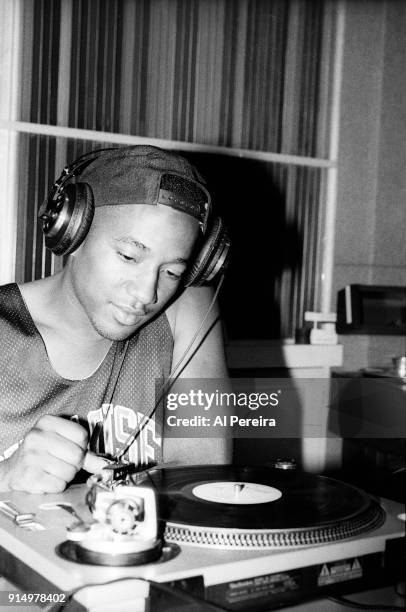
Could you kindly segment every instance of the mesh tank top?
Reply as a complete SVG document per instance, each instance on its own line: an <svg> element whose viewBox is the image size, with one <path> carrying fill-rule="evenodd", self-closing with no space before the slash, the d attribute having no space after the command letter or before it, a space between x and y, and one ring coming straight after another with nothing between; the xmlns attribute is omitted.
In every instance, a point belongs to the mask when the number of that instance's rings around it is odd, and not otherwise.
<svg viewBox="0 0 406 612"><path fill-rule="evenodd" d="M105 452L112 454L122 447L129 435L154 405L156 385L170 375L173 346L172 334L166 315L162 314L129 339L123 362L124 342L114 342L102 363L90 377L82 380L68 380L56 373L50 364L42 338L25 304L17 284L9 284L0 288L0 460L7 458L16 449L18 444L41 416L48 414L64 416L76 419L91 432L97 423L103 422ZM129 450L126 456L129 460L143 464L162 461L162 406L160 406ZM115 385L114 381L119 370L119 376Z"/></svg>

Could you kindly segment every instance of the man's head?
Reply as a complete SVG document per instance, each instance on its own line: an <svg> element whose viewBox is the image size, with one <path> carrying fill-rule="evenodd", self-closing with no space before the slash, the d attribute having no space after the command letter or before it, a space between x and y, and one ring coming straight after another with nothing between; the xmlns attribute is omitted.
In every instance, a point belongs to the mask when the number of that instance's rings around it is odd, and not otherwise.
<svg viewBox="0 0 406 612"><path fill-rule="evenodd" d="M199 234L199 223L191 216L159 204L154 207L147 205L104 206L96 209L95 215L90 231L82 244L72 255L65 271L74 295L96 331L103 337L113 340L122 340L129 336L162 310L183 286L182 281Z"/></svg>
<svg viewBox="0 0 406 612"><path fill-rule="evenodd" d="M65 207L68 215L71 194L86 206L90 202L92 210L67 227L60 223L64 235L60 242L65 252L73 253L65 272L76 298L95 329L104 337L117 340L127 337L161 310L182 286L182 280L199 237L204 234L210 209L210 197L199 174L189 162L177 154L148 146L137 146L103 151L95 156L85 156L69 167L70 177L67 181L62 177L48 200L48 210L59 201L59 211ZM58 211L57 222L63 217Z"/></svg>

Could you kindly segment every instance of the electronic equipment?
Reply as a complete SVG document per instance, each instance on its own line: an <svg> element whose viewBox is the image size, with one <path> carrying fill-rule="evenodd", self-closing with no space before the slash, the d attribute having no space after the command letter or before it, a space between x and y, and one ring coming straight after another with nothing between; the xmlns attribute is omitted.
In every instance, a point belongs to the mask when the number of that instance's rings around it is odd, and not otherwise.
<svg viewBox="0 0 406 612"><path fill-rule="evenodd" d="M41 220L46 247L57 255L67 255L76 250L86 237L93 219L95 206L92 188L88 183L79 179L84 169L102 156L111 152L120 151L120 148L95 150L82 156L64 168L61 176L57 179L40 209L38 215ZM177 208L182 209L182 202L176 187L177 182L185 183L195 198L199 198L206 212L201 222L203 238L192 264L183 282L187 286L197 286L210 282L217 276L224 271L228 263L228 256L231 243L227 230L219 217L211 218L211 200L209 192L201 183L165 170L162 174L157 203L170 204L171 201L179 202ZM151 146L151 150L158 150Z"/></svg>
<svg viewBox="0 0 406 612"><path fill-rule="evenodd" d="M155 493L151 488L119 485L112 491L99 490L95 496L92 522L68 529L69 539L74 543L75 559L79 558L83 562L101 565L137 565L141 563L149 563L159 558L161 550L161 543L157 532L158 526Z"/></svg>
<svg viewBox="0 0 406 612"><path fill-rule="evenodd" d="M398 335L406 334L406 286L387 286L352 284L338 291L337 310L337 333L342 334L365 334Z"/></svg>
<svg viewBox="0 0 406 612"><path fill-rule="evenodd" d="M144 610L147 595L153 612L183 609L176 597L161 597L153 585L158 583L234 611L270 610L311 598L363 590L399 580L404 554L404 505L394 502L375 499L356 487L332 479L285 469L239 466L197 466L173 468L153 468L139 474L127 464L112 464L104 473L89 480L87 494L83 486L73 487L62 494L45 496L49 499L70 501L83 518L86 514L86 502L92 510L86 522L93 534L79 537L74 529L66 529L66 513L55 512L50 522L50 512L43 512L36 496L8 492L7 496L26 511L34 511L46 530L33 533L18 528L0 515L0 570L5 577L24 587L40 584L48 590L78 591L74 597L88 609L124 609L131 602L131 610ZM122 553L135 554L134 546L143 540L158 558L152 562L119 568ZM113 581L121 577L130 578L125 583L109 584L107 590L81 589L83 585ZM156 533L165 537L162 552L154 546ZM158 533L153 500L148 491L154 495L158 503ZM153 582L148 591L145 581ZM109 558L111 567L103 566Z"/></svg>
<svg viewBox="0 0 406 612"><path fill-rule="evenodd" d="M77 523L67 529L68 543L62 546L62 552L68 559L85 563L113 566L135 565L149 563L158 559L161 553L162 543L158 535L158 521L156 495L152 488L140 485L135 486L134 481L128 480L131 470L130 466L118 463L106 468L100 473L90 477L88 483L89 489L86 498L93 519L86 523Z"/></svg>

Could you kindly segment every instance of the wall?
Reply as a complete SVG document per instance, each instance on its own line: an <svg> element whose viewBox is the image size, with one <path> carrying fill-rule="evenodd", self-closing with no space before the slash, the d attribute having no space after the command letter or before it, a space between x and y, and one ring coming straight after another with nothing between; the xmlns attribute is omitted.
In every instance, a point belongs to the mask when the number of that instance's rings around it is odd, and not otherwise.
<svg viewBox="0 0 406 612"><path fill-rule="evenodd" d="M400 82L404 82L406 59L406 3L391 0L387 2L351 1L346 4L346 25L344 57L339 165L339 173L333 294L349 283L367 283L400 285L406 283L406 242L404 238L406 223L406 174L404 168L406 158L405 119L405 106L402 102ZM344 367L348 369L389 364L391 356L406 352L405 339L401 337L348 335L339 337L344 346Z"/></svg>

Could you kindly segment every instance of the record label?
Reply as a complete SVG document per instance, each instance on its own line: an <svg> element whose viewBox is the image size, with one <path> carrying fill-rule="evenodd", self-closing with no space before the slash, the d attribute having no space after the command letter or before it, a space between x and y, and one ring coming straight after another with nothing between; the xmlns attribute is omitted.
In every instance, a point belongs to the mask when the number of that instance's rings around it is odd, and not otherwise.
<svg viewBox="0 0 406 612"><path fill-rule="evenodd" d="M218 482L211 482L198 485L192 489L192 493L199 499L217 503L243 505L268 503L278 499L283 495L280 490L273 487L257 483L236 481L220 481Z"/></svg>

